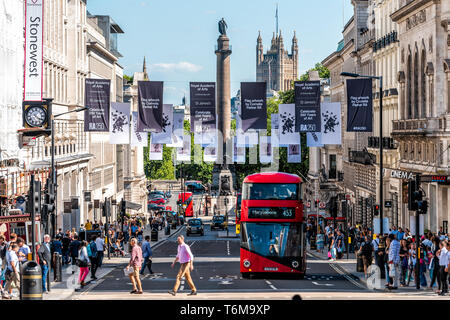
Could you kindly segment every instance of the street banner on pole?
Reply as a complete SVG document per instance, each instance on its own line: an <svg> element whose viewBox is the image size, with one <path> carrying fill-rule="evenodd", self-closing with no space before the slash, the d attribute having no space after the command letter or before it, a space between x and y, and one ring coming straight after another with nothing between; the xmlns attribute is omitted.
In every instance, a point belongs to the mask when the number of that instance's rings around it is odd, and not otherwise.
<svg viewBox="0 0 450 320"><path fill-rule="evenodd" d="M297 81L294 83L295 105L295 131L300 132L318 132L320 129L320 81Z"/></svg>
<svg viewBox="0 0 450 320"><path fill-rule="evenodd" d="M88 109L84 112L84 132L109 132L110 100L110 80L102 79L85 79L85 105Z"/></svg>
<svg viewBox="0 0 450 320"><path fill-rule="evenodd" d="M172 139L170 144L167 144L167 147L174 147L178 148L183 146L183 142L184 126L184 111L182 110L174 110L173 115L173 116Z"/></svg>
<svg viewBox="0 0 450 320"><path fill-rule="evenodd" d="M341 106L340 102L335 102L331 103L322 103L321 107L322 119L321 132L322 144L337 145L341 145Z"/></svg>
<svg viewBox="0 0 450 320"><path fill-rule="evenodd" d="M44 22L43 13L43 0L26 0L25 13L25 50L24 73L24 101L42 101L43 81L43 26Z"/></svg>
<svg viewBox="0 0 450 320"><path fill-rule="evenodd" d="M191 132L194 132L198 123L198 122L202 122L202 130L206 131L210 129L215 128L216 122L216 93L215 82L190 82L190 104L191 126ZM205 124L208 127L203 127Z"/></svg>
<svg viewBox="0 0 450 320"><path fill-rule="evenodd" d="M151 143L150 145L149 156L149 160L163 160L163 144L155 144Z"/></svg>
<svg viewBox="0 0 450 320"><path fill-rule="evenodd" d="M299 144L293 144L288 146L288 163L301 163L301 145Z"/></svg>
<svg viewBox="0 0 450 320"><path fill-rule="evenodd" d="M163 122L163 81L138 81L138 132L162 132Z"/></svg>
<svg viewBox="0 0 450 320"><path fill-rule="evenodd" d="M173 105L171 104L164 104L163 107L163 112L162 131L159 133L152 133L152 143L157 144L169 144L172 142L172 138L173 116Z"/></svg>
<svg viewBox="0 0 450 320"><path fill-rule="evenodd" d="M263 163L269 163L273 162L273 150L271 140L271 136L261 136L260 139L259 147L260 157L260 162Z"/></svg>
<svg viewBox="0 0 450 320"><path fill-rule="evenodd" d="M183 135L183 147L179 148L177 148L177 155L176 159L177 161L190 162L191 156L191 135Z"/></svg>
<svg viewBox="0 0 450 320"><path fill-rule="evenodd" d="M279 104L279 116L280 120L279 127L280 146L285 147L289 146L291 144L296 144L299 137L299 133L295 131L295 104Z"/></svg>
<svg viewBox="0 0 450 320"><path fill-rule="evenodd" d="M279 138L279 126L280 120L279 113L275 113L271 114L271 136L278 136Z"/></svg>
<svg viewBox="0 0 450 320"><path fill-rule="evenodd" d="M148 133L144 132L138 132L137 130L138 116L138 112L132 112L132 116L131 135L131 147L147 147L148 145Z"/></svg>
<svg viewBox="0 0 450 320"><path fill-rule="evenodd" d="M245 163L246 161L246 150L245 146L238 146L237 143L237 137L235 136L232 141L233 141L233 162L238 163Z"/></svg>
<svg viewBox="0 0 450 320"><path fill-rule="evenodd" d="M130 144L130 103L125 103L111 102L110 126L109 143L112 144Z"/></svg>
<svg viewBox="0 0 450 320"><path fill-rule="evenodd" d="M308 133L306 134L307 140L307 146L310 147L323 147L321 136L321 132L311 132L313 133Z"/></svg>
<svg viewBox="0 0 450 320"><path fill-rule="evenodd" d="M217 149L215 145L211 145L204 148L204 161L207 162L215 162L217 159L217 153L216 151Z"/></svg>
<svg viewBox="0 0 450 320"><path fill-rule="evenodd" d="M373 116L372 99L372 79L347 79L347 106L348 110L347 115L347 132L372 132L372 120Z"/></svg>
<svg viewBox="0 0 450 320"><path fill-rule="evenodd" d="M267 116L266 93L266 82L241 82L241 110L242 130L245 132L250 129L267 129Z"/></svg>

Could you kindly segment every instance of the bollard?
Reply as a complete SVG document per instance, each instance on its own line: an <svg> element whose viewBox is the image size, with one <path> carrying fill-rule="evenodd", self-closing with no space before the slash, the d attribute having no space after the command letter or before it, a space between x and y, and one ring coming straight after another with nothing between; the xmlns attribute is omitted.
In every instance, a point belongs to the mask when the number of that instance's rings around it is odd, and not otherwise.
<svg viewBox="0 0 450 320"><path fill-rule="evenodd" d="M42 274L41 267L34 261L26 261L22 266L21 270L20 293L20 300L42 300L43 291L42 286Z"/></svg>
<svg viewBox="0 0 450 320"><path fill-rule="evenodd" d="M358 272L364 272L364 267L363 260L362 256L357 254L356 257L357 261L356 270Z"/></svg>
<svg viewBox="0 0 450 320"><path fill-rule="evenodd" d="M54 282L62 282L62 257L59 253L55 252L53 255L54 267L53 272L54 270Z"/></svg>

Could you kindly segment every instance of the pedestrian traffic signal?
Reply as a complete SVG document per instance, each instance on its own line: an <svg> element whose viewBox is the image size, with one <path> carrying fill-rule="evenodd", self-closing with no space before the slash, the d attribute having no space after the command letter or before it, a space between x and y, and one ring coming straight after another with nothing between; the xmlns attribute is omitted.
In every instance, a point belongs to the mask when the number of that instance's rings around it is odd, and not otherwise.
<svg viewBox="0 0 450 320"><path fill-rule="evenodd" d="M45 206L47 207L47 211L48 213L52 213L55 209L55 194L54 185L49 178L48 178L46 182L45 192L45 196L44 205Z"/></svg>
<svg viewBox="0 0 450 320"><path fill-rule="evenodd" d="M415 199L416 193L415 195L416 189L416 181L412 180L410 180L408 186L408 210L413 211L417 210L418 208L416 201L415 203Z"/></svg>
<svg viewBox="0 0 450 320"><path fill-rule="evenodd" d="M380 206L379 204L375 204L374 207L374 215L377 216L380 214Z"/></svg>

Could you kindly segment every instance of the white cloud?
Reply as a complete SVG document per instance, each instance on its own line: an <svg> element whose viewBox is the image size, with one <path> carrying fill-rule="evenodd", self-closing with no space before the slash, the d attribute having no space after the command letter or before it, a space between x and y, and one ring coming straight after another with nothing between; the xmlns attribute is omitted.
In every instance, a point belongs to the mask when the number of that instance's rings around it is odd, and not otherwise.
<svg viewBox="0 0 450 320"><path fill-rule="evenodd" d="M154 71L173 71L192 72L197 72L203 69L203 67L198 65L193 64L189 62L179 62L177 63L162 63L152 64L151 67Z"/></svg>

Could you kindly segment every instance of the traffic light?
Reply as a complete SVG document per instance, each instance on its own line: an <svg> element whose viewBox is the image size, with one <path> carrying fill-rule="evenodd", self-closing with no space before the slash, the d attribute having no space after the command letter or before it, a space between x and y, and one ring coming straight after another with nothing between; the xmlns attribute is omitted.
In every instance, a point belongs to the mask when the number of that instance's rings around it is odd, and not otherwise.
<svg viewBox="0 0 450 320"><path fill-rule="evenodd" d="M319 203L319 199L315 199L314 206L316 209L318 207Z"/></svg>
<svg viewBox="0 0 450 320"><path fill-rule="evenodd" d="M375 204L373 208L374 210L374 215L377 216L380 214L380 206L379 204Z"/></svg>
<svg viewBox="0 0 450 320"><path fill-rule="evenodd" d="M39 181L34 181L33 189L32 204L35 214L40 214L41 212L41 182Z"/></svg>
<svg viewBox="0 0 450 320"><path fill-rule="evenodd" d="M125 200L122 199L120 203L120 217L124 217L126 212L126 205Z"/></svg>
<svg viewBox="0 0 450 320"><path fill-rule="evenodd" d="M46 182L45 192L45 196L44 207L45 205L47 209L47 213L52 213L55 209L55 193L54 186L50 179L48 178Z"/></svg>
<svg viewBox="0 0 450 320"><path fill-rule="evenodd" d="M423 200L418 203L418 206L419 214L427 214L428 206L428 202L427 200Z"/></svg>
<svg viewBox="0 0 450 320"><path fill-rule="evenodd" d="M412 180L410 180L408 186L408 210L413 211L417 210L418 208L417 204L415 201L416 183L416 181Z"/></svg>

